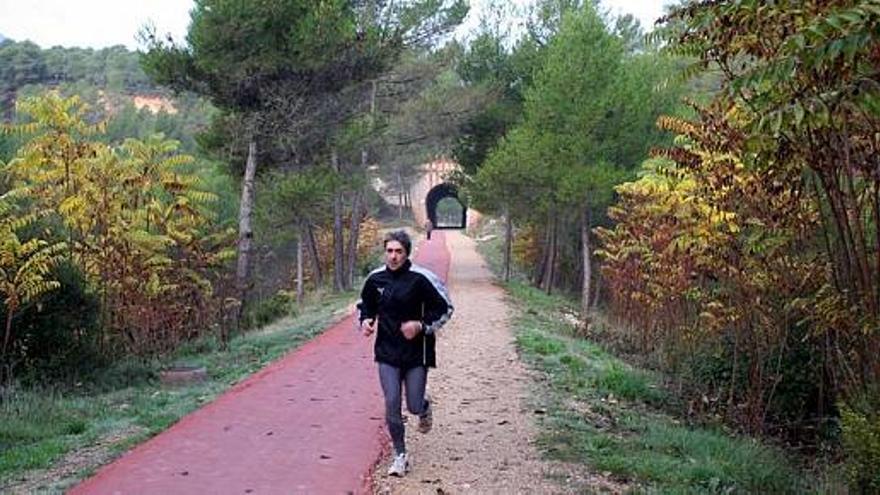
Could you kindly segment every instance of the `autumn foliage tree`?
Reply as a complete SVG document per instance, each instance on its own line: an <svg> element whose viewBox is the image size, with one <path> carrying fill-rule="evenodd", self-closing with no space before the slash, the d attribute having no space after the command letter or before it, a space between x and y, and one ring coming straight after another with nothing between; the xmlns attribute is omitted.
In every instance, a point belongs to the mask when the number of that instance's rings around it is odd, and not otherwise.
<svg viewBox="0 0 880 495"><path fill-rule="evenodd" d="M718 351L725 356L724 373L709 380L704 393L726 405L734 419L755 431L763 431L771 410L779 404L778 395L785 388L788 371L787 349L799 347L798 340L811 339L802 322L809 315L801 302L821 287L822 273L817 277L813 270L820 259L814 239L819 225L815 207L805 198L782 193L776 185L791 179L779 171L750 169L743 163L743 133L708 109L700 109L701 119L694 122L671 118L660 119L660 126L679 133L678 148L657 153L663 157L648 161L640 180L618 186L619 202L608 211L615 224L614 229L597 229L603 248L600 252L615 314L640 330L634 339L643 352L660 352L669 368L680 369L691 356L704 360Z"/></svg>
<svg viewBox="0 0 880 495"><path fill-rule="evenodd" d="M157 135L143 141L130 139L115 148L93 140L103 127L86 123L87 108L76 97L63 98L51 92L45 96L23 100L18 108L27 123L7 127L8 131L22 134L27 140L4 170L24 208L51 214L48 225L56 236L68 240L64 251L84 275L101 300L101 326L105 333L102 342L136 354L163 352L211 327L218 313L214 288L230 255L230 233L214 228L208 210L215 196L199 187L199 177L183 170L194 158L176 153L178 144Z"/></svg>
<svg viewBox="0 0 880 495"><path fill-rule="evenodd" d="M843 432L851 459L853 486L859 490L877 490L880 480L874 460L880 456L872 440L880 431L859 425L878 424L880 365L880 193L878 125L880 121L880 45L876 34L880 24L880 2L842 0L830 2L690 2L674 9L657 35L667 42L667 50L693 61L686 74L708 71L717 75L721 88L693 121L662 119L659 124L679 135L677 147L656 152L670 161L639 181L620 187L621 203L611 212L619 222L613 230L602 231L607 274L614 279L615 310L621 315L644 313L658 317L639 325L653 345L675 350L682 341L722 357L725 386L705 379L701 385L727 396L728 412L756 432L773 425L791 430L843 410Z"/></svg>

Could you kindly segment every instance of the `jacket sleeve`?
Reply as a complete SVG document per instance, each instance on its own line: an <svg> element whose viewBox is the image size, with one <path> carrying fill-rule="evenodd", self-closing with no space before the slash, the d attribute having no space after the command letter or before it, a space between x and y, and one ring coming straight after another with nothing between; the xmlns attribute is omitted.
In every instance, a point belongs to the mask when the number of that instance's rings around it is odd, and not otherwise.
<svg viewBox="0 0 880 495"><path fill-rule="evenodd" d="M436 334L440 329L452 316L454 308L445 285L437 276L430 272L422 272L424 276L424 297L423 302L424 306L422 322L425 334Z"/></svg>
<svg viewBox="0 0 880 495"><path fill-rule="evenodd" d="M375 284L372 277L368 277L364 284L361 292L360 299L357 304L358 316L358 321L362 322L367 319L371 319L375 318L378 312L378 305L379 301L378 296L378 291L375 287Z"/></svg>

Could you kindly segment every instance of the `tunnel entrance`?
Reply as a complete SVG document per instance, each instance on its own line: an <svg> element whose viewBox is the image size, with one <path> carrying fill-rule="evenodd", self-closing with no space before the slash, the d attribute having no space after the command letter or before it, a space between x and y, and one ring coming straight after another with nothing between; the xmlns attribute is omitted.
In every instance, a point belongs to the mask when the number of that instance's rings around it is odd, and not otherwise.
<svg viewBox="0 0 880 495"><path fill-rule="evenodd" d="M427 195L426 200L427 217L436 229L462 229L466 228L467 208L458 196L457 188L451 184L445 183L441 183L430 190Z"/></svg>

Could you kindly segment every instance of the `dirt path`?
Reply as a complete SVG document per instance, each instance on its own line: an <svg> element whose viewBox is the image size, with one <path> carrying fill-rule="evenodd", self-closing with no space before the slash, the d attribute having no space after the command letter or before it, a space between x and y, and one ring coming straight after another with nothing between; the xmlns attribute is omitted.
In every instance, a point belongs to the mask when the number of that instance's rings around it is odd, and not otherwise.
<svg viewBox="0 0 880 495"><path fill-rule="evenodd" d="M381 494L504 493L567 493L576 489L568 469L561 465L540 460L535 447L534 409L526 403L530 376L518 358L509 324L511 310L505 303L503 291L491 283L492 277L475 249L473 240L457 232L447 232L446 239L452 258L449 276L449 287L456 312L438 340L438 368L430 373L428 389L435 403L434 430L427 435L420 435L411 428L407 430L408 450L413 462L411 473L402 479L385 476L386 463L380 464L374 475L374 491Z"/></svg>

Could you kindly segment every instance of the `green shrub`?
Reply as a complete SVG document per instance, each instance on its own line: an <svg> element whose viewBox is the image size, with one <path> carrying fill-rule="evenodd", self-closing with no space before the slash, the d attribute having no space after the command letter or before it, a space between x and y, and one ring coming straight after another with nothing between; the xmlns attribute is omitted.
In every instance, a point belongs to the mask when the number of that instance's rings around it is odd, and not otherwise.
<svg viewBox="0 0 880 495"><path fill-rule="evenodd" d="M651 403L662 403L663 395L655 386L651 377L646 373L640 370L633 369L623 364L613 362L596 377L595 384L597 388L607 393L612 393L619 397L631 400L639 400Z"/></svg>
<svg viewBox="0 0 880 495"><path fill-rule="evenodd" d="M104 391L115 390L133 386L140 386L156 379L158 366L156 360L147 360L136 357L130 356L120 358L113 362L102 367L93 369L87 377L88 381L85 386L97 391Z"/></svg>
<svg viewBox="0 0 880 495"><path fill-rule="evenodd" d="M843 445L847 458L847 475L849 482L855 493L880 493L880 410L867 400L857 404L840 406L841 414Z"/></svg>
<svg viewBox="0 0 880 495"><path fill-rule="evenodd" d="M734 420L747 421L746 417L741 415L742 406L753 402L755 390L765 390L758 398L767 398L764 428L768 432L777 432L799 441L818 442L829 432L815 428L834 407L831 394L823 393L823 365L817 361L820 345L813 336L813 329L800 325L791 325L784 345L762 355L750 355L741 347L737 352L733 330L715 340L690 347L680 344L674 354L668 347L667 352L673 365L671 372L685 384L690 400L705 397L716 400L704 403L705 411L726 415ZM763 382L753 383L751 373L752 368L762 370ZM732 396L734 400L733 409L729 408L726 399ZM824 390L832 388L826 381Z"/></svg>
<svg viewBox="0 0 880 495"><path fill-rule="evenodd" d="M14 319L15 351L23 364L19 371L21 378L28 382L63 381L70 378L76 378L102 361L99 349L99 328L98 323L99 305L97 296L87 289L86 283L80 271L70 263L59 266L56 276L61 285L59 289L46 294L38 303L27 307Z"/></svg>
<svg viewBox="0 0 880 495"><path fill-rule="evenodd" d="M562 341L547 337L537 332L525 332L517 336L518 344L523 347L533 352L543 356L547 356L562 353L565 349L565 345Z"/></svg>
<svg viewBox="0 0 880 495"><path fill-rule="evenodd" d="M294 306L288 293L280 291L271 297L255 302L247 313L246 324L246 328L259 328L269 324L281 318L294 314Z"/></svg>

